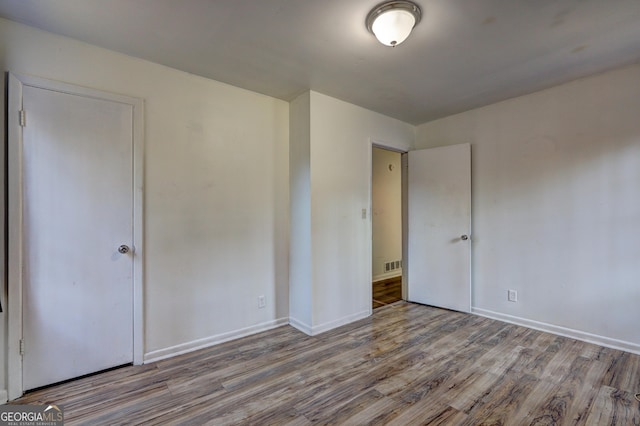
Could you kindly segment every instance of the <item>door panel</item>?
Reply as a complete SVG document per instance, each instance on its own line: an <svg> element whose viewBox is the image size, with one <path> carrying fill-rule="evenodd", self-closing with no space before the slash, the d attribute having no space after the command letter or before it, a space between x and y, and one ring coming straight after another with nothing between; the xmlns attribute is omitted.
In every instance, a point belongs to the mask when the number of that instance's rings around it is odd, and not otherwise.
<svg viewBox="0 0 640 426"><path fill-rule="evenodd" d="M408 152L408 300L416 302L465 312L469 312L471 304L470 289L470 257L471 239L464 240L463 235L470 237L471 225L471 152L469 144L458 145Z"/></svg>
<svg viewBox="0 0 640 426"><path fill-rule="evenodd" d="M26 112L26 125L23 130L23 335L25 351L23 359L23 389L30 389L131 362L133 358L133 253L119 254L118 247L123 244L131 246L133 238L133 164L133 106L116 102L26 86L23 90L23 107Z"/></svg>

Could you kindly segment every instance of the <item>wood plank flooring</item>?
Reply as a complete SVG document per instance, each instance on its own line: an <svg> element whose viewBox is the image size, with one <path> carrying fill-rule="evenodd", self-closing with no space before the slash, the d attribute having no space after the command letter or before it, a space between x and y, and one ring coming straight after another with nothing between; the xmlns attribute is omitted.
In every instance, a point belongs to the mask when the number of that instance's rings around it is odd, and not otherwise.
<svg viewBox="0 0 640 426"><path fill-rule="evenodd" d="M398 302L375 310L371 317L311 338L288 326L147 365L126 367L30 393L16 402L23 403L52 403L64 406L66 424L114 425L241 424L253 425L370 424L410 425L424 424L484 425L640 425L640 403L633 397L640 389L640 356L594 345L480 317L404 302Z"/></svg>
<svg viewBox="0 0 640 426"><path fill-rule="evenodd" d="M398 301L402 299L402 277L390 278L392 279L381 280L373 283L372 294L373 295L372 308L375 309Z"/></svg>

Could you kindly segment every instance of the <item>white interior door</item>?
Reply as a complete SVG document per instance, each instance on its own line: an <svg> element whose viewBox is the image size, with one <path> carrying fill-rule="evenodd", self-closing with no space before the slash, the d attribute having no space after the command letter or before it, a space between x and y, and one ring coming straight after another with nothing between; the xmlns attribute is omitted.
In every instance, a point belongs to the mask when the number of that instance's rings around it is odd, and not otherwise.
<svg viewBox="0 0 640 426"><path fill-rule="evenodd" d="M133 114L131 105L102 99L25 86L22 93L23 108L26 112L26 124L23 130L22 159L22 220L23 292L22 317L24 346L23 365L23 388L27 390L133 361L133 271L132 250L126 253L119 252L119 246L133 246Z"/></svg>
<svg viewBox="0 0 640 426"><path fill-rule="evenodd" d="M470 280L471 220L471 151L469 143L430 149L412 151L408 153L408 270L408 300L414 302L466 312L470 312L471 300Z"/></svg>

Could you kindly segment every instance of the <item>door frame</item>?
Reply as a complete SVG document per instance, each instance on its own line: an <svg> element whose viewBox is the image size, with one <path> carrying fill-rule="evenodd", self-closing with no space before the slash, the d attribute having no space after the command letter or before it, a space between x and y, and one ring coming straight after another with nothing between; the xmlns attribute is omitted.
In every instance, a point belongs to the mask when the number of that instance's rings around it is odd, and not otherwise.
<svg viewBox="0 0 640 426"><path fill-rule="evenodd" d="M409 284L408 273L410 258L409 260L408 249L409 230L408 223L409 198L408 185L408 153L416 148L409 146L398 146L394 144L373 139L369 139L368 150L369 186L369 224L368 231L369 251L368 259L369 271L368 300L371 301L373 297L371 283L373 279L372 267L373 261L372 257L373 235L372 211L373 169L372 165L373 155L373 148L378 148L400 153L401 155L401 183L402 223L402 300L408 300L408 290ZM470 304L468 312L472 312L473 300L473 238L470 238L469 255L469 284ZM469 235L472 236L472 230L473 214L471 211L471 217L469 225ZM374 311L369 303L370 315Z"/></svg>
<svg viewBox="0 0 640 426"><path fill-rule="evenodd" d="M23 176L22 172L23 160L22 152L23 136L19 112L22 108L23 87L30 87L126 104L132 106L133 114L133 165L133 239L132 243L134 250L133 265L133 362L137 365L142 364L144 351L143 326L144 235L143 228L144 132L143 134L144 103L142 99L116 94L28 75L9 73L8 78L7 130L8 136L8 170L7 195L8 231L7 270L8 288L7 307L8 327L7 350L7 388L9 401L18 398L23 394L23 367L20 343L23 338L23 269L24 265L23 252ZM28 126L28 115L26 119Z"/></svg>
<svg viewBox="0 0 640 426"><path fill-rule="evenodd" d="M407 164L407 155L411 148L410 146L398 146L391 143L373 139L369 139L368 150L369 185L368 202L369 220L368 233L369 251L368 255L369 275L368 295L370 314L371 315L373 311L371 304L373 297L372 291L373 274L372 270L373 264L373 205L372 207L373 198L372 194L373 188L373 149L377 148L399 153L401 157L401 207L402 233L401 237L402 241L402 281L401 286L402 292L401 296L403 300L407 300L408 292L407 270L408 260L408 224L407 220L408 216L408 207Z"/></svg>

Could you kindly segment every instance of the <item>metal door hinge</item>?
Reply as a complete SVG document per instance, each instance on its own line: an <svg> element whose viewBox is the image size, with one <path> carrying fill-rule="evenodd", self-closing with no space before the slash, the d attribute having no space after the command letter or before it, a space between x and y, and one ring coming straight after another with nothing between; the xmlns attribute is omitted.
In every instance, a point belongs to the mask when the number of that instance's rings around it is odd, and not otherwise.
<svg viewBox="0 0 640 426"><path fill-rule="evenodd" d="M25 127L26 125L26 111L24 110L20 110L19 113L19 123L21 127Z"/></svg>
<svg viewBox="0 0 640 426"><path fill-rule="evenodd" d="M19 349L20 355L24 355L25 353L25 351L24 340L20 340L19 343Z"/></svg>

